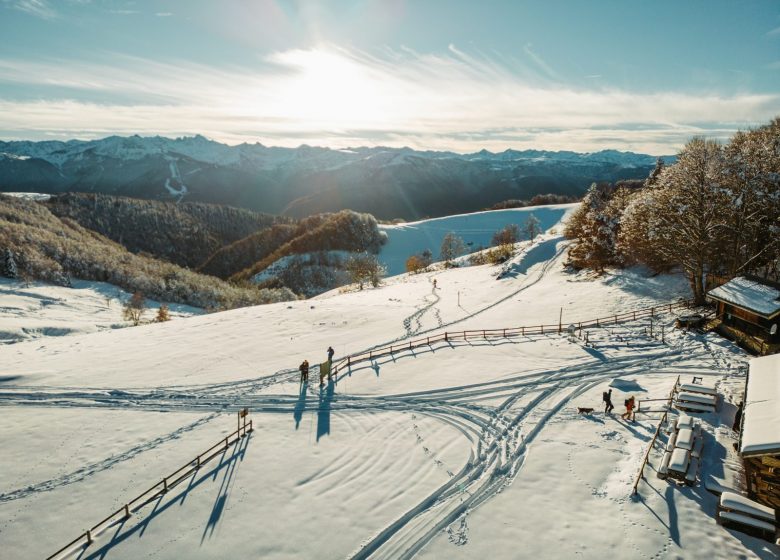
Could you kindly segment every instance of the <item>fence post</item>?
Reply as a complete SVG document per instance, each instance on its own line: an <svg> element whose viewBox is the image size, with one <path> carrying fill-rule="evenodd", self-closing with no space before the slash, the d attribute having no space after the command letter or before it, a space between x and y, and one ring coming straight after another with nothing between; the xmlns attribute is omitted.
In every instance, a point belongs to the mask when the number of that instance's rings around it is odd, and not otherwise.
<svg viewBox="0 0 780 560"><path fill-rule="evenodd" d="M168 487L167 478L166 476L163 480L163 492L167 492L168 491Z"/></svg>
<svg viewBox="0 0 780 560"><path fill-rule="evenodd" d="M410 340L409 345L409 350L413 349L412 348L412 343Z"/></svg>
<svg viewBox="0 0 780 560"><path fill-rule="evenodd" d="M201 464L200 460L200 456L199 454L196 458L196 468L200 468Z"/></svg>
<svg viewBox="0 0 780 560"><path fill-rule="evenodd" d="M130 516L129 505L127 504L125 504L124 509L125 515L125 519L129 518Z"/></svg>
<svg viewBox="0 0 780 560"><path fill-rule="evenodd" d="M486 332L487 331L483 330L483 338L486 338Z"/></svg>
<svg viewBox="0 0 780 560"><path fill-rule="evenodd" d="M93 543L93 539L92 537L91 530L87 529L85 532L85 533L87 540L87 544L90 545Z"/></svg>
<svg viewBox="0 0 780 560"><path fill-rule="evenodd" d="M634 311L633 314L633 320L636 320L636 311Z"/></svg>
<svg viewBox="0 0 780 560"><path fill-rule="evenodd" d="M430 337L427 337L426 341L427 345L430 345Z"/></svg>
<svg viewBox="0 0 780 560"><path fill-rule="evenodd" d="M506 329L503 329L503 336L505 339L506 335Z"/></svg>
<svg viewBox="0 0 780 560"><path fill-rule="evenodd" d="M521 327L521 336L524 336L524 327L525 326Z"/></svg>
<svg viewBox="0 0 780 560"><path fill-rule="evenodd" d="M446 331L444 334L444 338L445 342L448 342L448 334Z"/></svg>
<svg viewBox="0 0 780 560"><path fill-rule="evenodd" d="M614 320L615 322L616 325L618 321L617 315L616 314Z"/></svg>
<svg viewBox="0 0 780 560"><path fill-rule="evenodd" d="M544 325L541 325L541 334L544 334Z"/></svg>

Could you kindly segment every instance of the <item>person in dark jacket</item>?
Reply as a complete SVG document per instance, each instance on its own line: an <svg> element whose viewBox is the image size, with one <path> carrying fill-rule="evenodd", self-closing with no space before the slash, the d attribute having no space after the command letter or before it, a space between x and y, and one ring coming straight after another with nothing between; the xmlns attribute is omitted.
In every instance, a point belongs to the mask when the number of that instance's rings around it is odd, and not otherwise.
<svg viewBox="0 0 780 560"><path fill-rule="evenodd" d="M610 414L614 408L611 399L612 389L610 388L608 392L603 392L603 401L605 404L605 414Z"/></svg>
<svg viewBox="0 0 780 560"><path fill-rule="evenodd" d="M307 360L305 360L300 364L299 369L301 373L301 382L304 383L308 382L309 365Z"/></svg>
<svg viewBox="0 0 780 560"><path fill-rule="evenodd" d="M735 416L733 425L733 429L735 432L739 432L741 428L741 421L743 410L743 401L740 401L735 412Z"/></svg>
<svg viewBox="0 0 780 560"><path fill-rule="evenodd" d="M333 356L335 352L334 352L333 348L329 346L327 350L328 362L332 362Z"/></svg>

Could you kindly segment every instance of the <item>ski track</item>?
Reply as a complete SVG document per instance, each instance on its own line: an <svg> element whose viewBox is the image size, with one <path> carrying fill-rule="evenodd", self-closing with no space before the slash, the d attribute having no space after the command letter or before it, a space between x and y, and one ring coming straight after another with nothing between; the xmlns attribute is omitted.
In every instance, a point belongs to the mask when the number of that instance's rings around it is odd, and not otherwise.
<svg viewBox="0 0 780 560"><path fill-rule="evenodd" d="M607 342L598 339L599 348L607 352L633 342L630 356L611 355L604 361L594 358L556 369L523 370L496 380L401 394L375 396L345 395L334 392L323 402L323 394L310 385L302 408L312 414L325 405L330 412L355 413L408 412L412 429L423 452L449 475L449 480L387 526L363 542L350 558L411 558L444 530L455 545L468 542L468 515L513 482L521 470L528 446L567 404L599 383L645 371L718 375L714 372L689 366L684 362L705 356L720 366L720 358L704 340L698 352L633 333L610 337L608 329L595 330L594 341L602 331ZM77 482L195 429L223 413L247 406L255 412L293 414L301 407L299 395L264 393L276 384L298 382L299 371L291 367L263 377L212 384L180 385L118 390L65 387L4 386L0 394L0 406L28 406L130 409L148 411L187 411L209 413L195 422L149 442L55 478L0 494L0 504ZM516 290L470 314L443 324L436 304L441 300L435 289L423 299L425 303L403 321L405 335L370 347L377 348L463 322L503 303L540 281L566 250L565 244ZM429 448L415 421L419 415L434 418L459 430L470 446L469 461L457 472L437 457L437 450ZM368 474L382 461L378 459L355 466L354 461L361 458L346 455L298 484L302 486L326 479L338 480L336 487ZM491 342L449 342L439 346L457 351ZM424 330L421 321L431 308L438 326ZM339 379L375 365L368 363L334 378L337 387ZM414 356L413 350L385 358L385 362ZM516 345L548 335L536 335L513 340ZM481 400L502 399L500 406L480 404ZM530 396L528 404L518 407L518 401ZM562 238L554 238L543 243L559 243ZM346 480L340 474L350 471ZM311 370L316 379L316 366Z"/></svg>
<svg viewBox="0 0 780 560"><path fill-rule="evenodd" d="M371 396L333 394L327 405L331 412L376 413L392 411L409 413L421 449L440 467L446 469L450 479L352 553L352 558L411 558L448 526L460 543L465 537L466 517L512 482L521 470L527 448L550 421L572 400L598 383L651 369L657 372L691 371L682 364L690 359L709 355L709 349L703 348L698 352L683 351L649 339L642 349L628 356L611 357L605 362L595 358L561 368L518 373L498 380L403 394ZM17 386L0 392L0 405L134 409L148 411L189 411L211 413L206 418L147 444L50 480L0 494L0 502L13 500L83 480L93 474L163 443L226 411L248 406L257 412L292 414L299 404L297 395L265 394L258 392L270 386L264 378L233 383L133 391L38 388L32 391ZM414 422L417 415L433 417L459 429L470 445L470 459L457 473L436 458L436 450L428 447ZM342 463L330 465L301 484L327 479L340 480L337 486L363 476L376 466L376 461L355 465L352 458L344 457ZM297 381L297 370L281 372L273 382ZM307 393L305 409L312 412L319 409L318 397ZM480 405L473 398L502 398L499 406ZM533 397L527 404L517 407L518 400ZM351 474L346 481L339 477L346 470ZM469 345L454 345L455 350L465 350Z"/></svg>

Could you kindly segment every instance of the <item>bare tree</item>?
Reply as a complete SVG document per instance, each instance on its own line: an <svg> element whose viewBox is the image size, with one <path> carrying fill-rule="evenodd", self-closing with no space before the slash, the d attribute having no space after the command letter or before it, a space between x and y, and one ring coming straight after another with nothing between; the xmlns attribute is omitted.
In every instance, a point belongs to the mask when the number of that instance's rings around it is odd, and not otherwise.
<svg viewBox="0 0 780 560"><path fill-rule="evenodd" d="M124 307L123 312L124 319L132 322L134 326L138 325L145 310L145 300L143 295L139 292L135 292L131 298L127 302Z"/></svg>
<svg viewBox="0 0 780 560"><path fill-rule="evenodd" d="M452 261L465 252L465 247L462 238L458 237L454 232L446 234L442 242L440 252L440 258L444 261L446 266L452 266Z"/></svg>
<svg viewBox="0 0 780 560"><path fill-rule="evenodd" d="M166 322L170 320L169 309L168 305L164 304L160 304L157 315L155 319L156 322Z"/></svg>
<svg viewBox="0 0 780 560"><path fill-rule="evenodd" d="M523 225L523 230L530 240L533 241L537 235L540 235L542 231L541 228L541 224L540 220L531 213L526 220Z"/></svg>

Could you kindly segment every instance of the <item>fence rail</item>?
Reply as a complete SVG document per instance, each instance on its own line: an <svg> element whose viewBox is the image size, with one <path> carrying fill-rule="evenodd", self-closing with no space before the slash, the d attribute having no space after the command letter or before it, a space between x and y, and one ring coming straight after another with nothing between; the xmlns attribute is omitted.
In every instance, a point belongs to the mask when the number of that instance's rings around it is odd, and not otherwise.
<svg viewBox="0 0 780 560"><path fill-rule="evenodd" d="M152 486L100 521L47 558L49 560L62 557L65 553L70 552L78 545L91 545L98 531L114 520L125 519L129 518L133 512L143 507L158 497L166 493L172 488L187 478L205 464L220 454L249 433L253 432L253 423L251 419L248 424L246 422L217 443L198 455L193 459Z"/></svg>
<svg viewBox="0 0 780 560"><path fill-rule="evenodd" d="M670 408L671 410L672 403L675 393L680 381L680 376L678 375L670 393L668 399L662 399L667 401L667 407L659 422L654 435L647 449L639 469L633 486L631 495L634 496L638 494L638 486L640 482L644 477L644 469L649 459L650 452L653 448L658 436L660 433L661 426L667 421Z"/></svg>
<svg viewBox="0 0 780 560"><path fill-rule="evenodd" d="M428 346L434 343L460 340L498 338L508 338L520 336L549 334L554 333L559 334L568 329L561 322L554 324L494 329L469 330L454 332L446 332L402 343L395 344L349 355L338 360L333 366L332 373L336 374L345 367L349 367L360 362L370 361L382 357L391 356L396 352ZM663 312L671 312L675 309L682 308L690 308L692 304L692 299L684 299L672 303L655 306L634 311L591 320L572 323L579 333L584 329L596 327L603 327L650 317Z"/></svg>

